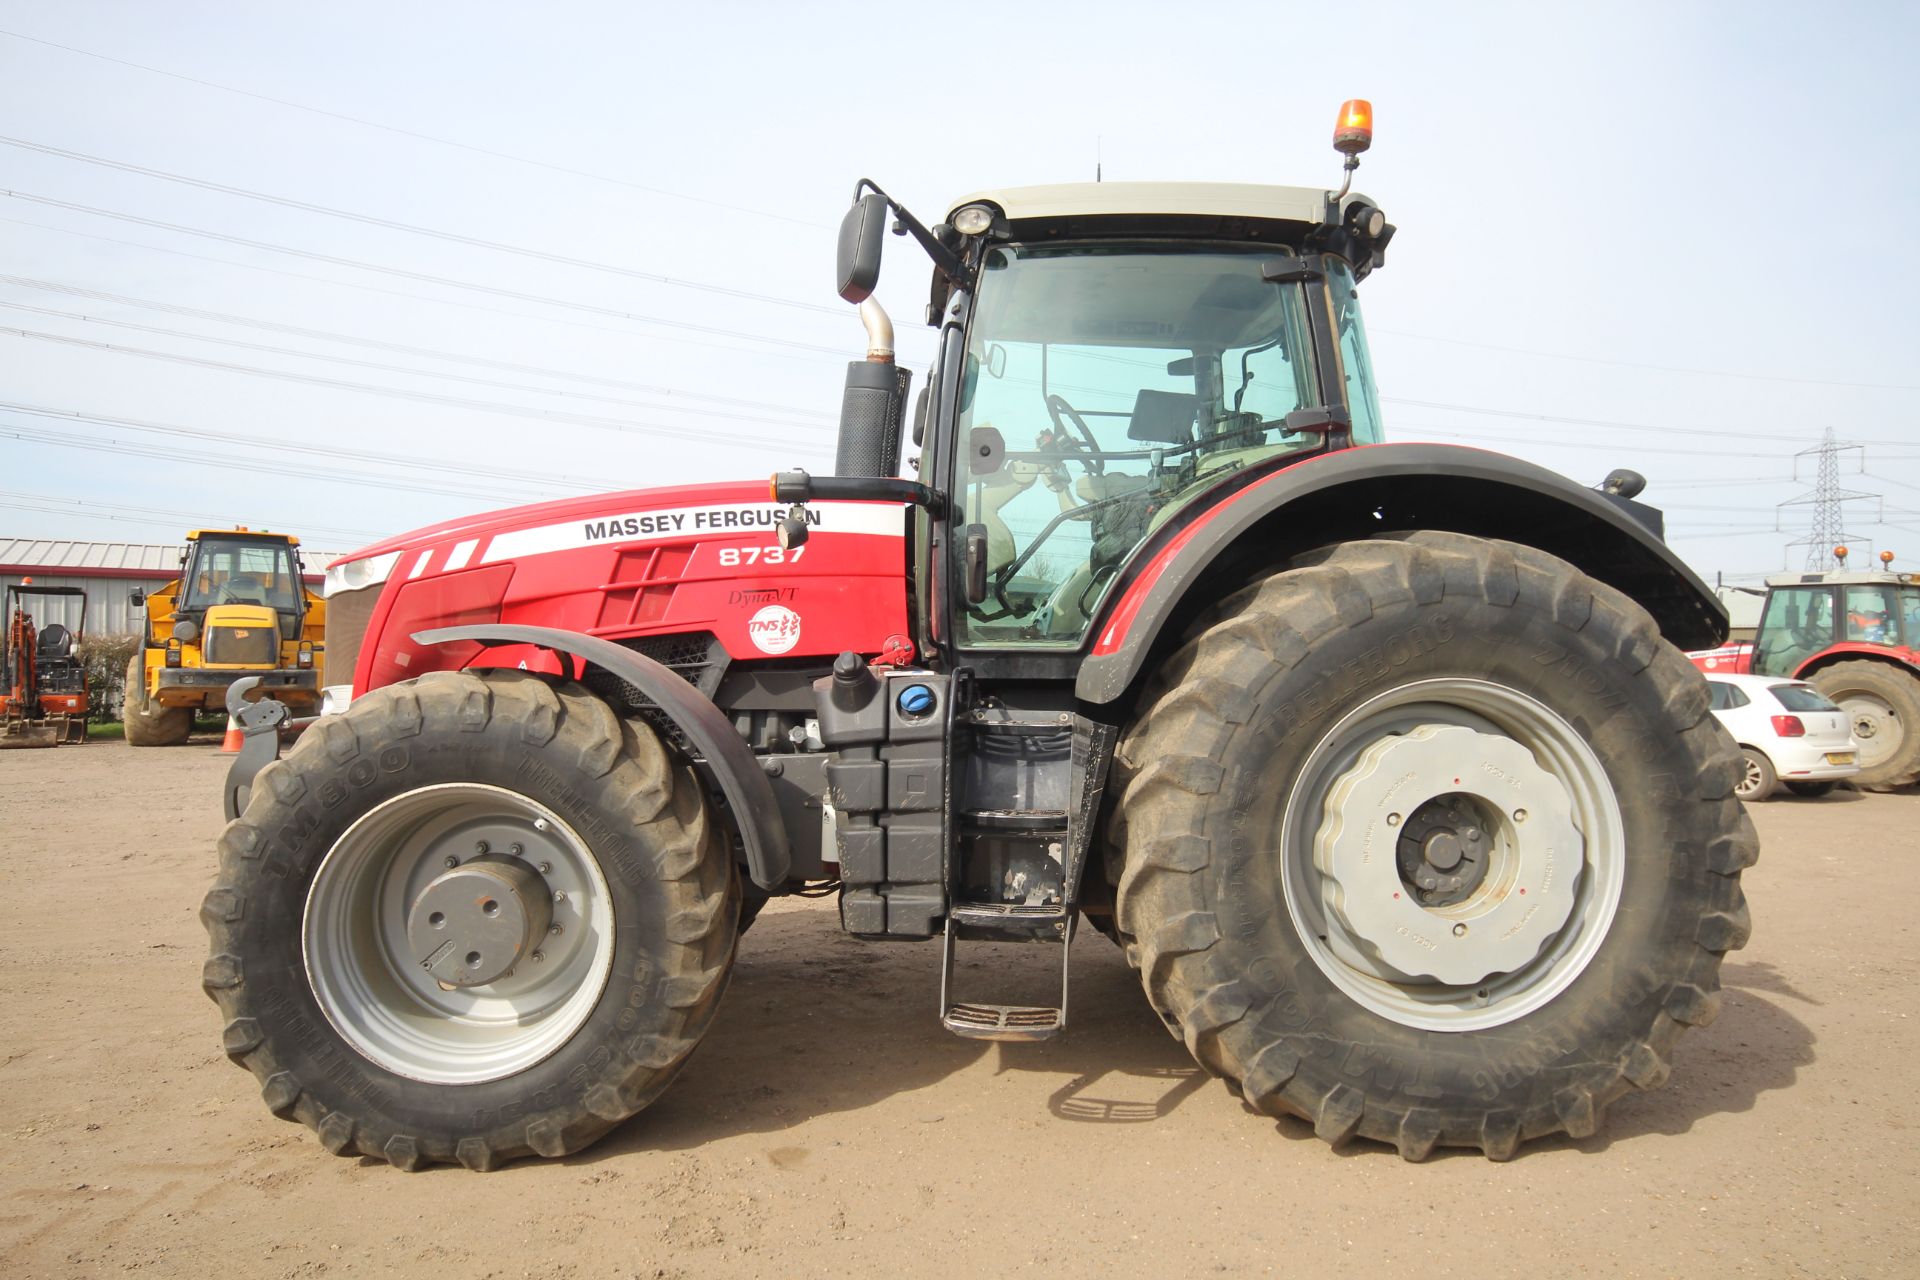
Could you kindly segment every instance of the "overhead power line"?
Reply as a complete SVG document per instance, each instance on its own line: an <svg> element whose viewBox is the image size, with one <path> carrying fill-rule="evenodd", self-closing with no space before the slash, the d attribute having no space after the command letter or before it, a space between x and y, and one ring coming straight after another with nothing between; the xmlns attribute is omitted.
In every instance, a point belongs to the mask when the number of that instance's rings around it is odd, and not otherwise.
<svg viewBox="0 0 1920 1280"><path fill-rule="evenodd" d="M680 319L665 318L389 266L277 244L13 190L0 190L0 195L32 203L246 247L409 280L576 311L788 348L842 355L847 348L805 343L741 330L701 325Z"/></svg>
<svg viewBox="0 0 1920 1280"><path fill-rule="evenodd" d="M117 344L112 344L40 331L0 326L0 334L92 351L129 356L289 382L552 423L559 423L642 436L758 446L794 444L789 438L758 434L717 432L706 428L679 427L585 414L557 411L369 384Z"/></svg>
<svg viewBox="0 0 1920 1280"><path fill-rule="evenodd" d="M504 482L509 487L523 489L525 485L590 493L605 488L605 479L540 472L520 467L490 467L464 460L457 452L444 457L422 457L381 452L335 443L322 444L218 431L208 428L63 409L46 406L0 401L0 409L21 415L222 444L264 451L274 456L295 455L333 460L357 461L426 471L435 474Z"/></svg>
<svg viewBox="0 0 1920 1280"><path fill-rule="evenodd" d="M833 315L844 315L844 309L611 264L399 221L249 189L2 135L1 145L228 195L366 225L566 266L602 272L661 285Z"/></svg>
<svg viewBox="0 0 1920 1280"><path fill-rule="evenodd" d="M0 508L84 517L89 520L106 519L158 525L163 522L155 517L169 517L205 527L216 527L228 521L249 518L229 510L216 515L203 511L193 512L110 502L95 498L76 498L57 495L0 491ZM302 521L299 526L303 535L308 532L372 540L383 535L373 531L314 524ZM268 523L256 514L249 523ZM277 523L283 518L276 514L270 522Z"/></svg>
<svg viewBox="0 0 1920 1280"><path fill-rule="evenodd" d="M66 283L0 274L0 283L130 307L358 347L386 351L478 367L507 370L584 384L632 390L662 396L808 417L831 418L826 412L563 370L404 344L354 335L94 290ZM100 317L84 317L97 322L110 323Z"/></svg>
<svg viewBox="0 0 1920 1280"><path fill-rule="evenodd" d="M1910 391L1920 390L1920 384L1894 384L1810 378L1674 366L1595 356L1517 347L1387 328L1370 324L1366 327L1373 333L1449 345L1543 358L1697 376L1856 389Z"/></svg>
<svg viewBox="0 0 1920 1280"><path fill-rule="evenodd" d="M430 378L533 394L599 402L656 411L667 407L678 413L723 419L732 422L755 422L801 430L831 430L825 423L803 423L744 414L736 410L661 405L657 403L559 389L347 357L196 333L17 303L0 301L0 308L63 319L301 359L320 361L414 377ZM120 348L128 353L139 353L139 348ZM254 372L253 366L232 366ZM341 384L358 390L361 384ZM170 356L174 359L193 359L185 356ZM0 330L25 334L27 331Z"/></svg>
<svg viewBox="0 0 1920 1280"><path fill-rule="evenodd" d="M383 296L406 299L488 315L500 316L635 338L738 352L736 345L687 337L676 333L645 333L566 316L546 315L352 281L327 278L254 263L249 263L14 218L0 218L0 222L82 239L270 275ZM815 362L827 358L847 359L847 348L806 348L753 353L757 358L776 357ZM897 341L903 348L920 334L910 329L897 334Z"/></svg>
<svg viewBox="0 0 1920 1280"><path fill-rule="evenodd" d="M489 148L215 82L16 32L0 30L1 35L163 77L364 127L506 161L655 195L810 228L824 229L829 225L757 208L642 183L606 174Z"/></svg>

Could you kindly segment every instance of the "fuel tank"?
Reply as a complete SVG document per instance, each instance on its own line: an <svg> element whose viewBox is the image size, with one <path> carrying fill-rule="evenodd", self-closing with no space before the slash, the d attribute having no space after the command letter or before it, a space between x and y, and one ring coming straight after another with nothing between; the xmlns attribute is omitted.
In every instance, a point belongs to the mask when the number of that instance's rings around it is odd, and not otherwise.
<svg viewBox="0 0 1920 1280"><path fill-rule="evenodd" d="M552 653L527 647L490 649L477 662L478 646L421 647L410 636L431 627L497 622L552 627L640 645L655 637L684 637L681 648L703 647L730 662L828 658L848 650L905 662L913 652L907 633L907 511L898 504L824 501L808 504L809 537L791 551L778 546L777 528L787 508L770 500L766 481L624 491L513 508L433 525L374 544L336 560L327 570L329 670L337 685L352 671L351 696L433 670L472 665L560 671ZM342 690L330 690L329 707L337 707Z"/></svg>

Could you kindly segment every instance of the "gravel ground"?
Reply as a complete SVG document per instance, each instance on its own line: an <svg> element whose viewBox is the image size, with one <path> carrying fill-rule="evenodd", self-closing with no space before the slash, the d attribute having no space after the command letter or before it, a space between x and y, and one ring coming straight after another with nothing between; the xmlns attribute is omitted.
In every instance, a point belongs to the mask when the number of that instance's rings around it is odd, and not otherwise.
<svg viewBox="0 0 1920 1280"><path fill-rule="evenodd" d="M1617 1104L1602 1137L1531 1145L1509 1165L1445 1152L1416 1167L1369 1143L1332 1153L1301 1124L1262 1119L1201 1073L1152 1016L1117 951L1091 932L1076 945L1071 1032L1047 1045L989 1045L948 1037L935 1022L938 946L864 945L840 935L831 903L774 903L748 936L716 1027L680 1081L651 1109L581 1156L478 1176L454 1167L415 1175L326 1154L306 1130L269 1116L251 1077L223 1059L216 1012L197 987L206 940L194 914L212 873L222 757L201 740L180 749L138 751L113 742L0 755L0 1275L320 1276L611 1277L1017 1274L1379 1274L1398 1266L1430 1275L1915 1275L1910 1219L1920 1201L1920 1071L1920 943L1902 886L1920 854L1920 796L1835 796L1756 806L1765 855L1746 877L1756 934L1726 967L1727 1005L1716 1025L1683 1039L1669 1087ZM1004 961L1044 983L1046 955L1016 950L968 969L969 980Z"/></svg>

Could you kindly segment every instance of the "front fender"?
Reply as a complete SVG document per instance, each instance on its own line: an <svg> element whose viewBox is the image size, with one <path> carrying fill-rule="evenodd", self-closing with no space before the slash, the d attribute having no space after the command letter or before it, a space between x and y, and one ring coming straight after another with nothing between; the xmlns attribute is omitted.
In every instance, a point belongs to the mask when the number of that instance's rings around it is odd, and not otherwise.
<svg viewBox="0 0 1920 1280"><path fill-rule="evenodd" d="M1433 529L1512 541L1547 551L1630 596L1652 613L1667 639L1685 650L1719 645L1728 631L1725 607L1660 538L1657 511L1601 494L1526 461L1465 447L1428 444L1392 444L1352 448L1312 457L1252 480L1210 505L1203 498L1193 518L1160 531L1133 559L1097 623L1094 644L1076 679L1077 697L1101 705L1123 696L1163 645L1172 642L1204 607L1262 572L1276 569L1301 552L1382 532Z"/></svg>
<svg viewBox="0 0 1920 1280"><path fill-rule="evenodd" d="M742 838L749 876L757 886L772 891L785 882L791 865L791 848L776 799L758 760L719 709L670 668L611 641L559 629L505 624L485 624L427 630L413 634L413 641L425 647L464 641L486 645L530 644L565 653L607 671L641 690L672 722L699 753L731 810L731 817Z"/></svg>

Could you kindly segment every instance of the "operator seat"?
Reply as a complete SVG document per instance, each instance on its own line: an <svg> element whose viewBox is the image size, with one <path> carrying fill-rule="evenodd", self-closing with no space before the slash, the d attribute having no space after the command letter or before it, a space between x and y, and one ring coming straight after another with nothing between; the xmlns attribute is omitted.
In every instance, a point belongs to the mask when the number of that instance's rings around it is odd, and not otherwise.
<svg viewBox="0 0 1920 1280"><path fill-rule="evenodd" d="M75 642L72 632L61 623L48 623L40 629L36 645L37 655L41 662L71 660Z"/></svg>

